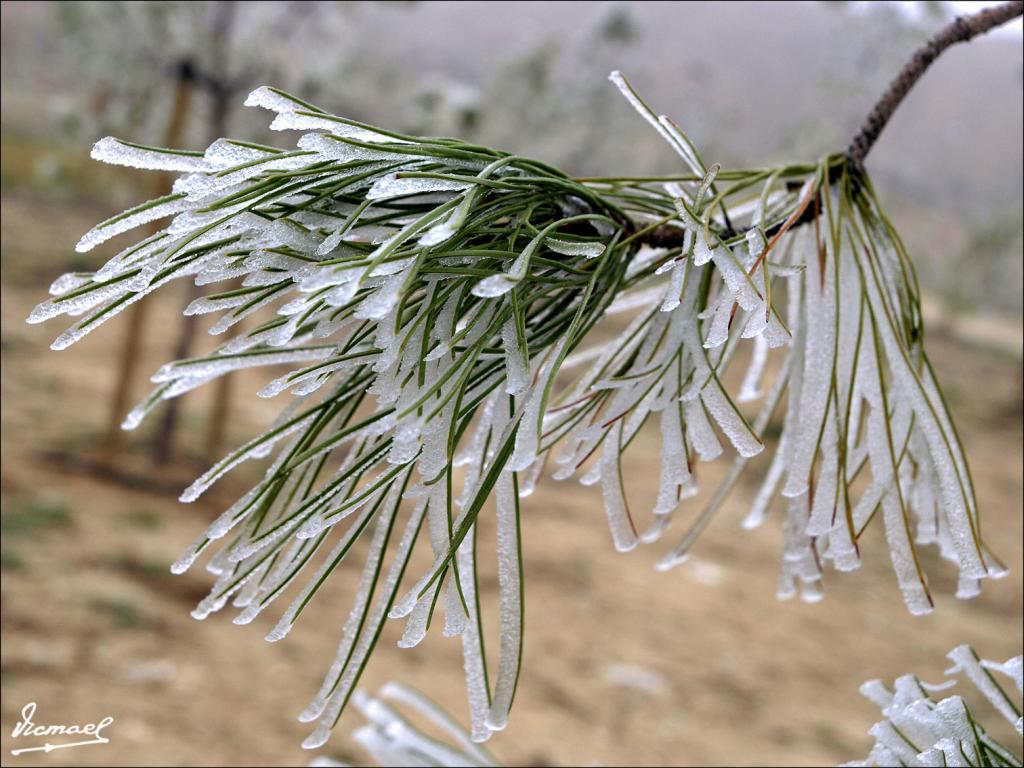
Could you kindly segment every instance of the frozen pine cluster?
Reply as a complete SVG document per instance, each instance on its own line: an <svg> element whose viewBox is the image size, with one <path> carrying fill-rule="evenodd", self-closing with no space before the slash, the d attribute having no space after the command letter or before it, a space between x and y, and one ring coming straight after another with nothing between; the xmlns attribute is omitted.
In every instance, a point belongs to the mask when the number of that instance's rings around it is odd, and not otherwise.
<svg viewBox="0 0 1024 768"><path fill-rule="evenodd" d="M850 766L1021 766L1021 754L1002 745L987 733L961 696L953 694L936 702L932 695L956 685L956 680L930 685L909 674L896 679L892 689L877 680L868 681L861 688L861 694L880 707L884 718L869 730L876 742L866 760L846 763ZM993 708L1014 726L1018 734L1022 733L1020 700L1024 659L1018 656L1001 663L980 659L969 645L960 645L947 655L955 664L945 674L962 673ZM1010 694L1002 687L1012 680L1017 695Z"/></svg>
<svg viewBox="0 0 1024 768"><path fill-rule="evenodd" d="M543 163L451 139L407 136L337 117L272 88L254 90L246 103L275 112L271 128L302 132L292 150L220 138L204 152L159 149L108 138L95 144L94 158L130 167L179 172L172 193L102 222L80 240L82 252L140 225L170 219L164 228L121 251L95 273L71 273L58 279L30 322L65 314L78 318L53 344L61 350L157 288L181 277L212 289L185 309L186 314L215 314L211 334L241 330L208 356L171 362L152 376L157 388L124 419L131 430L158 404L235 370L269 368L261 396L289 399L272 426L215 464L181 496L191 502L243 461L267 459L264 478L209 526L173 567L181 573L202 555L217 582L192 614L200 619L231 604L244 625L268 608L296 581L303 585L266 639L282 640L320 588L353 550L364 554L356 597L324 685L300 718L316 724L305 746L321 746L349 701L387 619L404 620L403 648L420 643L439 610L443 634L461 640L474 742L506 726L519 675L524 622L520 500L532 492L542 472L600 487L614 546L623 551L660 539L678 514L686 526L660 567L681 564L748 464L765 450L768 427L781 429L744 527L760 526L779 497L785 535L778 595L818 600L823 568L857 569L862 532L876 517L884 528L897 580L910 611L925 614L932 605L916 546L933 543L960 571L959 597L974 596L980 579L1003 571L983 543L968 467L924 350L914 270L864 178L852 179L835 156L813 165L744 172L709 167L671 119L655 116L618 72L611 79L680 156L686 172L672 178L575 180ZM500 611L496 643L487 643L477 588L477 520L494 510ZM636 510L622 474L623 457L644 429L661 441L653 509ZM700 464L721 458L733 461L717 487L702 492ZM416 547L427 548L434 563L423 572L405 572Z"/></svg>

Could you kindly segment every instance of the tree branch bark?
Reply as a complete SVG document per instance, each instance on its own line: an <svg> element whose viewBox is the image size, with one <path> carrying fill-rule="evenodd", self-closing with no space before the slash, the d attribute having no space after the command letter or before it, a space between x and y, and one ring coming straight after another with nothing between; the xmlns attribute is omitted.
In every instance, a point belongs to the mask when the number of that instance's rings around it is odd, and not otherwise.
<svg viewBox="0 0 1024 768"><path fill-rule="evenodd" d="M912 57L904 66L865 119L859 131L844 151L851 167L858 171L863 170L863 162L894 112L927 69L941 53L954 44L967 41L1024 14L1024 0L1015 0L982 10L974 14L956 17L953 21L934 35L914 53Z"/></svg>

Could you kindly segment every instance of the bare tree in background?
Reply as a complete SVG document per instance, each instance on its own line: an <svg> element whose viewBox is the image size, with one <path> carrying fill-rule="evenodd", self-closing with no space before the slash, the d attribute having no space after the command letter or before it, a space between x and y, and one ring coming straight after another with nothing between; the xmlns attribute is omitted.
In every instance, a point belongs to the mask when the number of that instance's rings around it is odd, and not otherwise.
<svg viewBox="0 0 1024 768"><path fill-rule="evenodd" d="M263 78L300 83L307 88L336 77L346 59L354 4L289 2L261 3L214 0L210 2L159 1L155 2L90 2L57 4L57 12L70 39L68 54L89 68L96 122L138 138L156 128L145 124L159 114L160 88L153 88L153 73L162 73L164 82L172 83L175 94L160 138L165 147L185 144L194 115L203 115L201 132L208 142L227 135L240 95ZM146 335L146 305L138 304L130 312L114 384L101 451L108 459L123 448L121 421L132 400L139 373L139 352ZM216 456L223 448L229 415L231 381L227 376L217 384L202 446L204 458ZM181 406L176 401L164 412L152 440L152 457L159 465L172 459ZM189 357L194 347L199 319L184 317L172 347L175 358ZM299 35L305 40L330 40L316 57L297 58L286 55ZM154 181L154 191L167 194L172 178L163 174Z"/></svg>

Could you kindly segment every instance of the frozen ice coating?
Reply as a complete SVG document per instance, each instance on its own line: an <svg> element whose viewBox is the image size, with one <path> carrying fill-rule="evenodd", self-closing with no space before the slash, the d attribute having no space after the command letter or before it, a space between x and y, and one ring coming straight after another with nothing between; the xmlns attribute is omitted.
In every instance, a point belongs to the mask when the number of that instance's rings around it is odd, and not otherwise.
<svg viewBox="0 0 1024 768"><path fill-rule="evenodd" d="M398 274L388 278L374 291L369 294L357 307L354 314L357 319L379 320L387 316L395 306L399 298L400 290L406 279L404 275Z"/></svg>
<svg viewBox="0 0 1024 768"><path fill-rule="evenodd" d="M93 146L91 157L98 161L141 169L179 172L208 171L211 167L202 153L179 150L149 147L120 140L113 137L104 137Z"/></svg>
<svg viewBox="0 0 1024 768"><path fill-rule="evenodd" d="M995 662L984 659L980 660L981 666L985 669L1002 674L1012 679L1016 687L1019 695L1024 693L1024 656L1016 656L1002 663Z"/></svg>
<svg viewBox="0 0 1024 768"><path fill-rule="evenodd" d="M710 461L718 457L723 451L722 446L708 420L704 405L699 399L688 400L684 405L684 411L686 419L688 441L703 461Z"/></svg>
<svg viewBox="0 0 1024 768"><path fill-rule="evenodd" d="M821 437L821 462L812 496L811 511L805 532L810 536L823 536L832 529L838 502L839 459L837 443L837 429L834 412L826 416Z"/></svg>
<svg viewBox="0 0 1024 768"><path fill-rule="evenodd" d="M453 215L450 215L440 223L433 226L424 233L418 241L420 245L427 246L435 246L451 238L456 233L456 225L452 220Z"/></svg>
<svg viewBox="0 0 1024 768"><path fill-rule="evenodd" d="M734 309L736 305L731 296L723 295L709 316L711 320L711 324L703 344L704 348L711 349L721 347L728 339Z"/></svg>
<svg viewBox="0 0 1024 768"><path fill-rule="evenodd" d="M601 255L604 251L606 247L604 243L596 242L576 242L568 241L557 238L548 237L545 241L545 245L553 251L562 255L577 256L581 255L590 258L595 258Z"/></svg>
<svg viewBox="0 0 1024 768"><path fill-rule="evenodd" d="M334 346L320 346L311 348L297 349L281 352L274 350L251 351L232 355L222 355L212 359L185 360L165 365L153 375L152 380L157 383L174 380L183 376L194 377L217 376L228 372L245 368L319 360L329 357L334 350Z"/></svg>
<svg viewBox="0 0 1024 768"><path fill-rule="evenodd" d="M176 180L172 188L175 193L183 194L191 201L198 203L217 195L224 196L245 192L245 184L248 180L271 173L299 169L303 168L309 164L310 154L304 151L294 151L275 154L263 154L256 158L230 165L215 172L189 174ZM221 156L209 161L215 165L226 161L225 157ZM207 150L207 159L210 160L210 150ZM244 202L238 206L245 206Z"/></svg>
<svg viewBox="0 0 1024 768"><path fill-rule="evenodd" d="M422 715L426 721L436 726L454 741L454 746L464 752L467 758L472 760L472 765L490 766L494 764L494 758L485 750L472 742L469 735L453 717L439 705L418 691L400 683L390 681L382 686L378 693L379 701L386 705L399 705L417 715Z"/></svg>
<svg viewBox="0 0 1024 768"><path fill-rule="evenodd" d="M493 730L500 730L506 727L519 672L522 638L521 569L521 544L519 538L519 514L512 473L504 472L498 478L496 491L498 574L500 597L500 628L499 665L490 708L486 720L487 726Z"/></svg>
<svg viewBox="0 0 1024 768"><path fill-rule="evenodd" d="M955 663L947 674L963 672L995 709L1011 724L1016 724L1020 716L1020 711L987 670L994 667L1001 672L1005 665L995 665L990 662L985 663L978 657L970 646L962 645L953 649L947 656ZM1018 657L1007 662L1015 677L1015 683L1020 679L1021 659ZM1018 683L1018 693L1020 688Z"/></svg>
<svg viewBox="0 0 1024 768"><path fill-rule="evenodd" d="M402 161L405 156L397 149L393 150L385 148L371 148L347 141L343 138L331 134L309 133L301 137L297 143L300 148L315 153L322 159L336 160L345 163L360 161Z"/></svg>
<svg viewBox="0 0 1024 768"><path fill-rule="evenodd" d="M638 539L626 502L619 462L621 447L622 424L620 419L607 435L600 460L601 486L606 511L614 545L618 551L628 551L636 547Z"/></svg>
<svg viewBox="0 0 1024 768"><path fill-rule="evenodd" d="M339 124L327 118L311 114L301 114L286 111L278 114L270 124L270 130L302 130L306 131L315 130L331 131Z"/></svg>
<svg viewBox="0 0 1024 768"><path fill-rule="evenodd" d="M378 584L383 551L388 542L398 510L398 497L389 494L378 517L353 607L346 622L335 660L314 700L298 718L305 723L320 719L320 725L302 745L306 748L320 747L329 731L323 727L329 720L332 708L340 711L340 702L347 697L355 678L355 670L369 651L374 636L385 619L385 613L388 603L393 600L403 565L401 561L393 562L382 584ZM407 552L422 521L422 509L418 508L411 514L396 548L396 554ZM285 624L285 617L268 637L268 641L278 641L288 632L306 602L298 600L286 616L290 620ZM384 592L378 597L373 589L374 585ZM347 689L338 690L340 685Z"/></svg>
<svg viewBox="0 0 1024 768"><path fill-rule="evenodd" d="M670 312L680 305L680 295L682 291L684 280L688 271L688 264L684 262L679 262L672 268L668 285L664 290L664 295L660 309L663 312Z"/></svg>
<svg viewBox="0 0 1024 768"><path fill-rule="evenodd" d="M694 265L701 266L712 260L714 253L706 238L705 234L698 224L690 219L690 225L697 234L695 235L694 258ZM688 217L683 216L683 220L686 221Z"/></svg>
<svg viewBox="0 0 1024 768"><path fill-rule="evenodd" d="M409 143L407 139L366 128L351 121L344 121L332 116L323 118L305 113L280 113L271 124L271 128L275 130L286 130L290 129L305 130L325 130L333 135L369 143L384 144L398 144Z"/></svg>
<svg viewBox="0 0 1024 768"><path fill-rule="evenodd" d="M449 179L400 176L396 173L382 177L375 182L366 193L366 198L372 200L380 200L409 195L443 191L460 191L470 187L469 183Z"/></svg>
<svg viewBox="0 0 1024 768"><path fill-rule="evenodd" d="M883 527L897 583L912 613L930 609L919 547L933 545L959 568L957 596L968 597L1001 568L980 540L979 514L963 452L920 340L918 293L899 242L865 186L855 193L826 187L827 162L766 189L766 174L707 167L678 125L652 111L620 73L612 73L615 86L679 157L672 181L577 180L533 161L450 139L408 137L332 115L271 87L256 88L245 103L275 112L272 128L292 130L284 150L221 137L201 153L158 149L109 138L97 143L93 155L108 162L181 174L172 192L98 224L78 244L81 252L137 227L164 226L97 267L57 278L29 322L67 315L75 322L53 344L62 349L172 280L190 280L202 289L184 313L208 317L211 334L235 331L210 353L168 363L154 373L155 388L123 420L131 430L164 402L238 370L265 368L251 395L287 394L278 420L215 463L181 495L190 502L242 462L261 462L262 476L173 564L176 573L207 557L216 581L194 615L234 608L242 625L269 611L294 581L304 585L267 638L280 641L346 558L359 560L362 571L334 662L302 720L318 723L306 746L322 745L357 684L386 617L406 619L401 646L414 647L435 627L461 640L471 729L450 748L428 744L379 704L364 706L371 720L363 740L388 754L487 763L473 745L506 725L519 673L524 589L519 568L520 528L530 525L532 493L547 477L578 479L605 512L614 548L625 551L674 531L676 509L686 523L660 568L682 562L748 467L764 475L741 526L783 525L778 595L822 599L822 569L851 570L859 566L863 526ZM695 499L701 461L732 461L708 503ZM661 452L643 478L623 477L638 444ZM818 195L820 227L788 222L795 210ZM478 522L493 514L498 546L477 551ZM476 579L497 573L497 595L477 594ZM762 198L768 201L767 220L745 230ZM480 603L496 601L498 622L483 622ZM897 754L884 728L874 755ZM983 671L1020 678L1019 662ZM651 489L645 506L631 498L641 483ZM929 759L956 753L934 740ZM766 433L772 415L783 424L778 438ZM822 233L845 232L837 244Z"/></svg>
<svg viewBox="0 0 1024 768"><path fill-rule="evenodd" d="M470 738L473 743L481 743L489 739L493 732L488 726L486 722L490 706L490 695L483 653L482 641L478 621L467 620L462 636L463 662L471 724ZM472 575L476 572L476 550L472 538L467 537L459 547L456 556L459 571L452 577L457 579L466 605L474 605L477 599L475 580Z"/></svg>
<svg viewBox="0 0 1024 768"><path fill-rule="evenodd" d="M309 105L297 98L270 86L260 86L249 93L244 102L244 106L264 108L278 113L309 109Z"/></svg>
<svg viewBox="0 0 1024 768"><path fill-rule="evenodd" d="M799 408L801 418L797 439L793 442L794 453L782 494L794 498L807 491L818 438L830 408L831 385L834 356L835 299L832 261L826 261L826 269L822 273L818 258L809 258L806 262L803 293L806 316L803 320L806 336L803 378Z"/></svg>
<svg viewBox="0 0 1024 768"><path fill-rule="evenodd" d="M759 335L754 338L754 345L749 366L743 380L736 400L741 403L749 402L757 399L761 396L760 385L766 363L768 359L769 345L763 335Z"/></svg>
<svg viewBox="0 0 1024 768"><path fill-rule="evenodd" d="M970 708L964 698L954 693L941 699L934 695L958 684L958 679L949 679L942 684L930 685L911 675L904 675L896 680L892 690L879 680L867 681L859 691L880 709L884 718L869 730L876 742L865 760L853 762L848 765L885 766L896 764L947 766L958 765L1017 764L1011 750L999 744L984 728L984 716ZM1019 721L1019 711L1007 693L983 668L1004 666L979 659L969 646L964 645L954 649L949 655L958 664L947 671L947 675L963 674L1005 716L1013 723Z"/></svg>
<svg viewBox="0 0 1024 768"><path fill-rule="evenodd" d="M52 295L58 295L67 293L73 291L86 285L94 280L92 273L84 273L74 272L72 273L66 273L57 278L50 286L48 292Z"/></svg>
<svg viewBox="0 0 1024 768"><path fill-rule="evenodd" d="M664 131L658 123L657 119L632 88L620 70L614 70L609 75L609 80L611 80L634 109L650 123L660 133L664 135Z"/></svg>
<svg viewBox="0 0 1024 768"><path fill-rule="evenodd" d="M181 195L172 194L146 203L124 212L99 224L82 237L75 247L77 252L85 252L114 237L146 223L167 217L186 209L189 204Z"/></svg>
<svg viewBox="0 0 1024 768"><path fill-rule="evenodd" d="M224 169L252 162L257 162L286 153L276 148L235 141L227 138L219 138L209 145L203 154L209 165Z"/></svg>
<svg viewBox="0 0 1024 768"><path fill-rule="evenodd" d="M74 288L69 281L67 291L41 303L34 308L26 321L32 324L40 323L62 314L77 315L104 302L122 297L131 291L132 278L139 274L141 270L136 270L104 282L84 281Z"/></svg>
<svg viewBox="0 0 1024 768"><path fill-rule="evenodd" d="M764 297L760 292L742 260L743 254L739 254L723 246L718 246L712 252L712 258L727 288L732 292L734 301L743 309L749 311L760 310L763 314L766 310Z"/></svg>
<svg viewBox="0 0 1024 768"><path fill-rule="evenodd" d="M502 296L509 292L516 284L517 280L512 276L503 274L488 277L482 280L472 287L472 291L474 295L483 298L494 298Z"/></svg>
<svg viewBox="0 0 1024 768"><path fill-rule="evenodd" d="M882 503L887 541L889 546L894 569L907 607L915 615L923 615L933 611L933 605L925 584L919 574L919 568L910 546L904 515L897 493L894 489L890 489L883 498Z"/></svg>
<svg viewBox="0 0 1024 768"><path fill-rule="evenodd" d="M661 411L660 420L662 443L662 450L659 489L656 504L653 510L655 514L666 515L674 510L679 502L679 489L690 479L689 462L683 439L682 416L678 403L672 402Z"/></svg>
<svg viewBox="0 0 1024 768"><path fill-rule="evenodd" d="M720 387L711 386L706 388L702 391L701 398L706 408L723 432L729 439L740 456L747 458L758 455L764 448L763 443L753 432L742 416Z"/></svg>
<svg viewBox="0 0 1024 768"><path fill-rule="evenodd" d="M518 394L522 392L529 386L530 378L526 352L521 345L516 331L514 318L510 318L502 325L502 340L505 350L505 357L507 369L506 374L507 379L506 390L509 394Z"/></svg>

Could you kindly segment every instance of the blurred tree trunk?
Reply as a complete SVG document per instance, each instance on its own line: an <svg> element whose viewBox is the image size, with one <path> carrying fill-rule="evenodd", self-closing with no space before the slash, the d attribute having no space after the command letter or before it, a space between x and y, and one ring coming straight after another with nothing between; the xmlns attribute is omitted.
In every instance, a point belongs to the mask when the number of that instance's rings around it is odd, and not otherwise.
<svg viewBox="0 0 1024 768"><path fill-rule="evenodd" d="M227 0L220 0L211 22L209 40L211 59L210 71L196 73L198 82L209 94L211 103L208 119L208 134L210 143L227 135L227 121L234 89L228 78L227 67L227 44L235 16L235 5ZM181 397L170 399L165 409L153 441L152 454L153 461L160 466L173 458L175 434L181 417ZM179 334L173 352L173 359L180 360L190 356L199 328L198 315L182 316ZM229 398L228 385L224 376L218 382L212 414L213 421L210 436L214 435L217 428L216 417L221 411L221 434L227 417L227 403L219 405L221 398ZM198 288L192 281L189 285L188 303L201 296Z"/></svg>
<svg viewBox="0 0 1024 768"><path fill-rule="evenodd" d="M233 380L231 374L227 374L217 379L214 392L214 397L210 413L210 425L207 436L204 454L207 461L212 462L219 458L223 450L227 434L227 424L229 420ZM229 333L233 336L238 326L234 327Z"/></svg>
<svg viewBox="0 0 1024 768"><path fill-rule="evenodd" d="M171 460L174 452L174 440L180 418L182 397L169 400L163 414L153 444L152 457L157 464L163 464ZM217 380L211 412L211 424L205 449L204 456L216 453L222 441L228 410L227 401L230 397L230 383L226 375ZM211 87L212 100L209 122L211 142L226 135L227 116L230 105L227 89ZM199 315L182 316L178 338L173 353L173 359L178 360L189 357L199 329ZM188 283L188 303L202 294L194 283ZM226 338L234 336L236 326L227 332Z"/></svg>
<svg viewBox="0 0 1024 768"><path fill-rule="evenodd" d="M132 390L140 360L141 343L145 328L149 302L143 300L135 303L129 310L128 321L117 369L117 377L110 405L106 434L101 445L101 454L111 456L119 452L124 445L124 434L121 428L121 423L132 401ZM192 107L193 71L188 62L182 62L176 70L174 98L165 132L162 141L162 146L172 147L181 145L185 126ZM168 173L160 173L155 176L152 194L157 197L167 194L173 184L173 176ZM147 236L161 230L161 225L157 223L150 226Z"/></svg>
<svg viewBox="0 0 1024 768"><path fill-rule="evenodd" d="M174 452L174 439L180 419L182 396L178 396L167 401L152 442L152 460L160 466L171 460ZM198 315L181 316L178 335L172 354L172 360L181 360L189 357L198 331ZM194 283L188 283L187 288L187 304L199 297L201 293Z"/></svg>
<svg viewBox="0 0 1024 768"><path fill-rule="evenodd" d="M227 426L229 419L233 379L230 373L216 379L213 400L208 421L209 427L206 437L204 456L209 462L215 461L222 452L226 440ZM221 135L227 135L227 126L228 110L241 83L222 84L215 94L214 103L215 120L219 121ZM222 6L223 38L228 34L233 6L230 2ZM236 324L226 331L226 339L235 336L241 328L241 324ZM223 55L223 45L219 55Z"/></svg>

